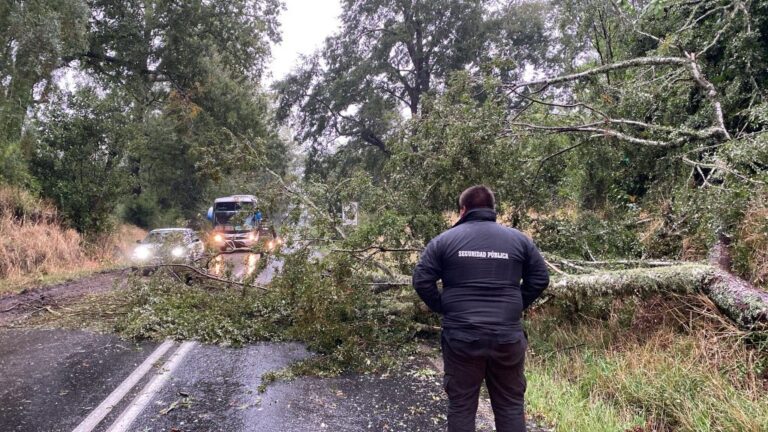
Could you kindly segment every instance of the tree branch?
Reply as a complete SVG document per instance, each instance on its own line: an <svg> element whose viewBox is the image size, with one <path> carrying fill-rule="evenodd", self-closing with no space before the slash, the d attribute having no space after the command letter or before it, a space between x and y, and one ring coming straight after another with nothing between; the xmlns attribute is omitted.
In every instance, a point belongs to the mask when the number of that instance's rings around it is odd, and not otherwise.
<svg viewBox="0 0 768 432"><path fill-rule="evenodd" d="M331 252L357 253L362 253L367 252L373 250L377 253L384 252L419 252L423 251L423 248L392 248L381 246L376 245L372 245L367 247L359 249L332 249Z"/></svg>
<svg viewBox="0 0 768 432"><path fill-rule="evenodd" d="M143 269L168 268L182 268L193 271L195 273L208 279L223 283L245 287L254 287L265 291L269 289L262 285L239 282L228 279L215 276L201 270L193 266L185 264L156 264L158 265L142 266L136 267Z"/></svg>
<svg viewBox="0 0 768 432"><path fill-rule="evenodd" d="M521 122L511 122L510 125L523 127L528 129L546 131L555 133L562 132L572 132L589 133L598 134L595 136L606 136L611 137L634 144L657 147L673 147L681 145L688 140L681 138L669 141L662 141L640 138L613 129L597 127L595 126L602 123L592 123L583 125L567 126L544 126Z"/></svg>
<svg viewBox="0 0 768 432"><path fill-rule="evenodd" d="M725 126L723 113L721 104L718 98L718 93L713 84L704 77L701 71L696 58L696 54L691 53L687 53L688 61L688 66L692 74L694 79L705 92L706 97L713 105L715 113L715 121L717 126L725 139L730 140L731 138Z"/></svg>
<svg viewBox="0 0 768 432"><path fill-rule="evenodd" d="M582 72L537 80L507 84L503 85L504 88L511 88L513 89L530 86L545 85L549 86L579 80L612 71L642 66L684 66L690 63L690 59L679 57L641 57L618 62L590 69Z"/></svg>

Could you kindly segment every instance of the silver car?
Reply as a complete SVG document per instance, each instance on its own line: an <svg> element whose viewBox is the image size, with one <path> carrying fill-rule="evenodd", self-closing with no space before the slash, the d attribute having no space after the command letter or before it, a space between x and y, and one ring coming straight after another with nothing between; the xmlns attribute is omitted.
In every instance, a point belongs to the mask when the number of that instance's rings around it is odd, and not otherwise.
<svg viewBox="0 0 768 432"><path fill-rule="evenodd" d="M190 264L204 255L204 244L193 230L186 228L163 228L150 231L144 239L139 241L133 253L132 262L137 266L148 266L164 264Z"/></svg>

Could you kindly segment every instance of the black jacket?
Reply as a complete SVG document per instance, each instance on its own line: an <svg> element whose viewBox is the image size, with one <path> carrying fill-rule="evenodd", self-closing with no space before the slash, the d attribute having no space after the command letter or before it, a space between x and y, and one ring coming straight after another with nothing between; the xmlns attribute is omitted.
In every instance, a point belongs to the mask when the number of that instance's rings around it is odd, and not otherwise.
<svg viewBox="0 0 768 432"><path fill-rule="evenodd" d="M549 276L545 262L532 240L517 230L496 224L496 214L491 208L469 210L456 225L430 241L413 273L413 285L419 296L433 311L443 314L443 328L514 338L522 332L521 314L538 297L549 284ZM441 295L436 283L440 278L444 282Z"/></svg>

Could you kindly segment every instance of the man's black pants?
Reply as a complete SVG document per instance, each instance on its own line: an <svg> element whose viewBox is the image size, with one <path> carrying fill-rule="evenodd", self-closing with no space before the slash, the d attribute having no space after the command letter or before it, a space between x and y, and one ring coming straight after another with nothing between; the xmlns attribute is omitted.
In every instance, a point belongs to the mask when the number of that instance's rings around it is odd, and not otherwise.
<svg viewBox="0 0 768 432"><path fill-rule="evenodd" d="M489 337L470 338L463 335L452 336L450 331L443 331L442 348L445 374L444 387L449 399L448 422L448 432L474 431L480 388L484 378L490 397L495 419L496 431L501 432L522 432L526 431L524 411L524 395L526 388L526 381L524 375L524 362L527 343L524 337L510 343L500 343L495 336Z"/></svg>

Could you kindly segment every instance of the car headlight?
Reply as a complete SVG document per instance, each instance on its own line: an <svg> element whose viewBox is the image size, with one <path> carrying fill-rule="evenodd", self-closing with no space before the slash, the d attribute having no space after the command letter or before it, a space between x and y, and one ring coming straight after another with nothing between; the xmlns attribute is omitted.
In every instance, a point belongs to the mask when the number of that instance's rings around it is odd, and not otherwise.
<svg viewBox="0 0 768 432"><path fill-rule="evenodd" d="M220 234L215 234L213 238L214 241L218 243L220 243L224 241L224 239L222 235Z"/></svg>
<svg viewBox="0 0 768 432"><path fill-rule="evenodd" d="M148 259L151 255L151 250L146 246L141 245L137 247L134 252L134 257L139 260L144 260Z"/></svg>
<svg viewBox="0 0 768 432"><path fill-rule="evenodd" d="M185 248L181 246L176 246L171 250L171 254L175 257L180 257L184 256L185 252Z"/></svg>

